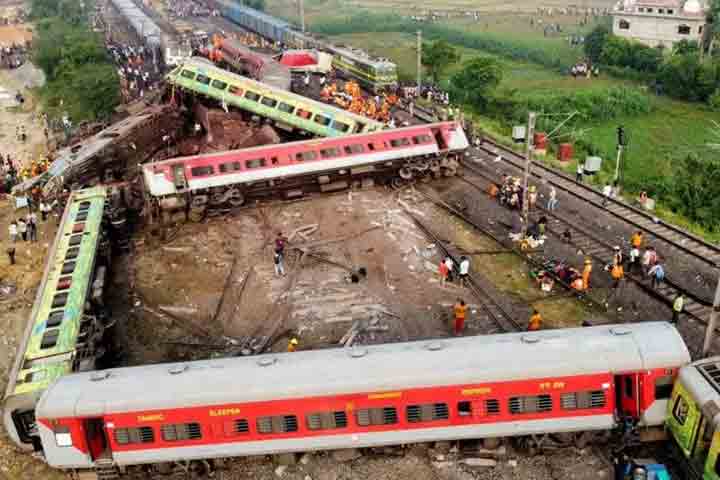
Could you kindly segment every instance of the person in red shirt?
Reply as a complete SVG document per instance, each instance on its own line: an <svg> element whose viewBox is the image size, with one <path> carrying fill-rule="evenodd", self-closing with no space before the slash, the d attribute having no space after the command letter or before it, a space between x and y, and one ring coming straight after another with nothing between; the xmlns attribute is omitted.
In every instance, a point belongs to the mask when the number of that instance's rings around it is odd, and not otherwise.
<svg viewBox="0 0 720 480"><path fill-rule="evenodd" d="M445 288L446 282L448 277L449 271L448 267L444 260L440 262L438 271L439 273L441 285L442 288Z"/></svg>

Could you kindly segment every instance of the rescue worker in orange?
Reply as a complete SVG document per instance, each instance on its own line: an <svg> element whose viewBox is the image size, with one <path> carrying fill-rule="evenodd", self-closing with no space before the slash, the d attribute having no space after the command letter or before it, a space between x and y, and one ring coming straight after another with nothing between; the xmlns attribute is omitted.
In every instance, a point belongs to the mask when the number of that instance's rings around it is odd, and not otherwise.
<svg viewBox="0 0 720 480"><path fill-rule="evenodd" d="M289 352L295 352L299 343L299 342L296 337L292 337L288 343L287 350Z"/></svg>
<svg viewBox="0 0 720 480"><path fill-rule="evenodd" d="M614 281L613 288L616 289L619 287L621 281L624 277L624 270L622 264L616 263L611 269L611 275Z"/></svg>
<svg viewBox="0 0 720 480"><path fill-rule="evenodd" d="M467 306L462 298L461 300L459 297L457 302L454 306L454 314L455 318L454 325L454 332L455 336L461 335L464 328L464 324L466 316Z"/></svg>
<svg viewBox="0 0 720 480"><path fill-rule="evenodd" d="M588 257L585 261L585 263L582 275L583 287L584 290L587 290L589 287L589 283L590 275L592 271L592 262Z"/></svg>
<svg viewBox="0 0 720 480"><path fill-rule="evenodd" d="M631 245L639 250L641 248L643 241L643 233L640 231L636 231L631 237Z"/></svg>
<svg viewBox="0 0 720 480"><path fill-rule="evenodd" d="M542 318L539 312L535 309L534 311L533 309L533 314L530 319L528 326L528 331L537 331L541 329L542 319Z"/></svg>

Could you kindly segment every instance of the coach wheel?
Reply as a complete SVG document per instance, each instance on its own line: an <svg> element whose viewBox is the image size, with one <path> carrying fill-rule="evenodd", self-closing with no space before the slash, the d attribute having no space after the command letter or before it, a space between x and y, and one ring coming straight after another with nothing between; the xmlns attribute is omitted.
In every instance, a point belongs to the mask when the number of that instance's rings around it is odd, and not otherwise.
<svg viewBox="0 0 720 480"><path fill-rule="evenodd" d="M398 177L393 177L391 181L391 187L394 189L398 189L402 188L405 184L406 182L400 178Z"/></svg>
<svg viewBox="0 0 720 480"><path fill-rule="evenodd" d="M431 172L426 172L420 177L420 181L423 183L428 183L432 181L433 177Z"/></svg>
<svg viewBox="0 0 720 480"><path fill-rule="evenodd" d="M236 207L242 206L245 202L245 200L244 196L239 190L235 189L234 189L230 191L230 196L228 200L231 206Z"/></svg>
<svg viewBox="0 0 720 480"><path fill-rule="evenodd" d="M202 221L205 218L206 214L206 209L198 209L192 208L194 209L190 209L188 216L189 220L193 222L198 223Z"/></svg>
<svg viewBox="0 0 720 480"><path fill-rule="evenodd" d="M401 179L406 180L410 180L413 178L413 174L410 168L406 167L404 167L399 170L399 175Z"/></svg>
<svg viewBox="0 0 720 480"><path fill-rule="evenodd" d="M430 162L429 167L430 171L434 173L439 173L441 169L441 167L440 162L436 159L435 159Z"/></svg>

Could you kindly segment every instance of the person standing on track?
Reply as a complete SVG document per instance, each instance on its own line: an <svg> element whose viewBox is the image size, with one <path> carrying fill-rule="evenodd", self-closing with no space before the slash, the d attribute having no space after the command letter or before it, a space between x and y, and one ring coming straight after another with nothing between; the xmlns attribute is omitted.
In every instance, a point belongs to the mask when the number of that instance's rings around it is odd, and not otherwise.
<svg viewBox="0 0 720 480"><path fill-rule="evenodd" d="M642 260L643 276L649 275L650 269L654 266L657 261L657 255L653 246L648 246L643 255Z"/></svg>
<svg viewBox="0 0 720 480"><path fill-rule="evenodd" d="M453 259L449 256L447 256L444 261L447 267L448 271L448 281L452 283L453 281L453 275L454 263Z"/></svg>
<svg viewBox="0 0 720 480"><path fill-rule="evenodd" d="M582 182L583 180L584 168L583 163L582 165L578 159L578 163L576 171L576 181L578 182Z"/></svg>
<svg viewBox="0 0 720 480"><path fill-rule="evenodd" d="M611 276L614 282L613 285L613 289L617 290L620 284L624 277L624 271L622 263L617 263L612 266L611 271Z"/></svg>
<svg viewBox="0 0 720 480"><path fill-rule="evenodd" d="M445 288L449 272L446 262L444 260L440 262L438 271L440 278L441 288Z"/></svg>
<svg viewBox="0 0 720 480"><path fill-rule="evenodd" d="M454 336L460 336L464 329L464 325L466 316L467 306L462 299L458 298L457 302L454 306Z"/></svg>
<svg viewBox="0 0 720 480"><path fill-rule="evenodd" d="M8 227L10 240L11 243L16 243L17 239L18 232L17 223L13 220Z"/></svg>
<svg viewBox="0 0 720 480"><path fill-rule="evenodd" d="M460 260L459 269L459 277L461 286L466 287L469 274L470 264L470 260L466 256L462 256Z"/></svg>
<svg viewBox="0 0 720 480"><path fill-rule="evenodd" d="M613 189L610 183L606 182L605 186L603 187L602 192L603 197L602 204L603 207L606 207L612 194Z"/></svg>
<svg viewBox="0 0 720 480"><path fill-rule="evenodd" d="M550 186L548 197L547 206L547 210L551 212L555 210L556 207L558 202L557 197L557 192L554 186Z"/></svg>
<svg viewBox="0 0 720 480"><path fill-rule="evenodd" d="M665 273L664 269L662 265L658 260L656 264L651 267L648 273L651 279L651 288L655 289L661 284L664 279Z"/></svg>
<svg viewBox="0 0 720 480"><path fill-rule="evenodd" d="M639 248L633 245L629 253L628 269L628 273L632 274L636 272L640 267L640 252Z"/></svg>
<svg viewBox="0 0 720 480"><path fill-rule="evenodd" d="M643 232L641 231L636 231L631 237L631 245L639 250L642 246L643 240Z"/></svg>
<svg viewBox="0 0 720 480"><path fill-rule="evenodd" d="M584 290L588 290L589 286L590 275L592 271L592 262L590 258L586 258L582 275L583 289Z"/></svg>
<svg viewBox="0 0 720 480"><path fill-rule="evenodd" d="M684 301L685 301L683 293L679 293L676 297L673 303L673 313L671 323L676 325L678 323L679 319L684 307Z"/></svg>
<svg viewBox="0 0 720 480"><path fill-rule="evenodd" d="M534 309L528 325L528 331L537 331L541 329L542 323L542 317L538 310Z"/></svg>

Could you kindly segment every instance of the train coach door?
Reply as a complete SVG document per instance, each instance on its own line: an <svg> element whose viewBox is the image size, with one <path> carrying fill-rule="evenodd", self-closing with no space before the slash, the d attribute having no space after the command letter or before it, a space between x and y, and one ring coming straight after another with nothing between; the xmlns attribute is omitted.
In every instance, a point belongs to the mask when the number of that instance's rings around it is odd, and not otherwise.
<svg viewBox="0 0 720 480"><path fill-rule="evenodd" d="M102 418L94 418L85 420L84 424L86 439L90 456L93 461L106 456L109 454L108 443L104 426L104 422Z"/></svg>
<svg viewBox="0 0 720 480"><path fill-rule="evenodd" d="M634 373L633 374L619 375L615 377L616 397L618 412L622 416L628 416L634 418L638 418L640 413L640 400L639 375Z"/></svg>
<svg viewBox="0 0 720 480"><path fill-rule="evenodd" d="M173 177L175 186L177 190L182 190L186 189L187 185L184 168L184 164L174 164L172 167Z"/></svg>
<svg viewBox="0 0 720 480"><path fill-rule="evenodd" d="M435 129L433 129L433 131L437 145L440 151L443 151L448 149L448 144L443 132L443 130L439 128Z"/></svg>

